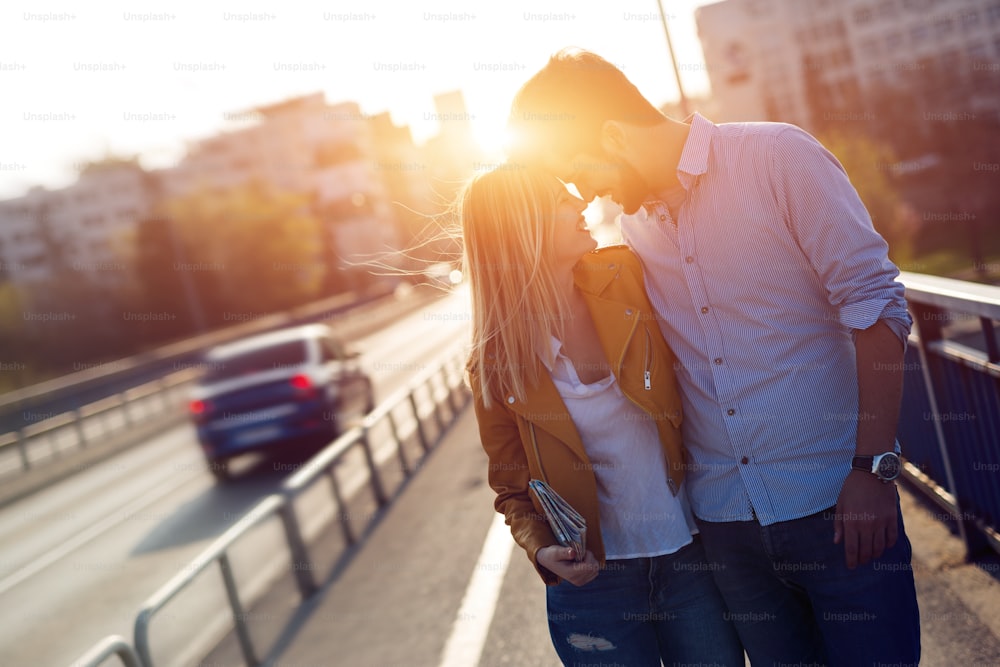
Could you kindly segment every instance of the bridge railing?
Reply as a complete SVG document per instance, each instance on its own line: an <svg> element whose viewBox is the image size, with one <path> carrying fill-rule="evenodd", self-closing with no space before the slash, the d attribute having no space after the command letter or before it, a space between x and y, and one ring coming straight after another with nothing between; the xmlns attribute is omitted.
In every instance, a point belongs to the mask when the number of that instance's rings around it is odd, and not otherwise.
<svg viewBox="0 0 1000 667"><path fill-rule="evenodd" d="M1000 551L1000 350L997 343L997 324L1000 319L1000 287L919 274L901 274L914 324L904 362L904 390L898 436L905 460L904 476L938 505L955 522L970 559L991 549Z"/></svg>
<svg viewBox="0 0 1000 667"><path fill-rule="evenodd" d="M0 434L0 479L47 465L58 459L75 454L91 445L131 432L140 437L134 430L138 424L143 424L142 434L148 434L150 428L158 430L183 420L186 415L182 408L191 383L198 374L197 369L188 369L169 374L159 379L118 393L70 411L54 415L45 415L44 419L11 432Z"/></svg>

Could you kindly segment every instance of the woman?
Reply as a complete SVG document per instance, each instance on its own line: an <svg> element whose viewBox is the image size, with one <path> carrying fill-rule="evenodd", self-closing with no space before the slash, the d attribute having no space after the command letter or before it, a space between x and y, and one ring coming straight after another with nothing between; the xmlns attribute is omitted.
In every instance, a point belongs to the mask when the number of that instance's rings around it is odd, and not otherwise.
<svg viewBox="0 0 1000 667"><path fill-rule="evenodd" d="M495 503L546 585L550 635L559 657L567 665L613 664L634 666L693 663L744 665L743 653L703 553L683 490L684 454L680 439L681 405L673 374L674 357L664 342L643 287L641 267L636 257L623 245L598 250L581 217L585 205L551 175L506 164L473 180L463 195L461 208L466 268L471 283L473 307L473 349L468 367L482 443L489 457L489 483L497 494ZM532 478L545 481L587 519L586 553L580 556L557 542L528 483Z"/></svg>

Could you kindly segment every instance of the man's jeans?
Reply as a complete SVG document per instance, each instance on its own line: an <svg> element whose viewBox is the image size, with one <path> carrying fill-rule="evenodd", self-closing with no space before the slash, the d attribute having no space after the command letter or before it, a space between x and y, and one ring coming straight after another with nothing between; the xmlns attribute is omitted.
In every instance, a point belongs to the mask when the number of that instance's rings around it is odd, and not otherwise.
<svg viewBox="0 0 1000 667"><path fill-rule="evenodd" d="M917 665L920 653L919 617L911 563L911 546L905 534L900 513L898 542L878 559L850 570L846 567L843 543L833 544L835 507L813 515L763 527L756 521L718 523L697 521L714 574L753 667L783 665L828 665L832 667L868 667L874 665Z"/></svg>
<svg viewBox="0 0 1000 667"><path fill-rule="evenodd" d="M668 667L688 665L744 666L744 653L713 579L697 534L693 542L673 554L647 558L610 560L594 580L580 587L565 581L546 587L550 635L559 657L565 665L581 666L658 667L662 663Z"/></svg>

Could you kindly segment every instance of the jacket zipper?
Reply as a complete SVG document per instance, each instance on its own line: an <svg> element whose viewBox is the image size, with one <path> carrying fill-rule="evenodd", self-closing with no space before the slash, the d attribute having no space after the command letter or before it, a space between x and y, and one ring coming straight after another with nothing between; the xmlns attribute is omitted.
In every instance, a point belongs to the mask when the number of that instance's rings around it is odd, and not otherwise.
<svg viewBox="0 0 1000 667"><path fill-rule="evenodd" d="M643 326L646 334L644 358L644 387L647 391L651 390L650 350L650 334L647 327Z"/></svg>
<svg viewBox="0 0 1000 667"><path fill-rule="evenodd" d="M647 391L651 390L651 371L650 367L651 345L651 340L648 328L644 326L645 335L644 362L644 387ZM664 451L665 462L668 467L667 482L672 493L675 497L678 492L677 486L669 473L670 460ZM635 405L644 411L643 407L624 391L622 387L622 394ZM622 356L624 359L624 350Z"/></svg>

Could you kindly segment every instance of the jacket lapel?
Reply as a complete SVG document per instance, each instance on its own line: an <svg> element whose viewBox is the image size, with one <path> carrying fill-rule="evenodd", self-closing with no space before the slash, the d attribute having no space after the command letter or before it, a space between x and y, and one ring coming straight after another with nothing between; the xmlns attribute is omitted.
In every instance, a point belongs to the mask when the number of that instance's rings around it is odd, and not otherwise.
<svg viewBox="0 0 1000 667"><path fill-rule="evenodd" d="M561 442L565 443L581 460L587 460L586 452L581 439L564 403L547 370L537 359L539 383L537 387L529 387L525 401L508 402L507 407L537 428L545 431Z"/></svg>
<svg viewBox="0 0 1000 667"><path fill-rule="evenodd" d="M635 305L605 298L601 296L618 276L621 266L614 263L599 264L591 256L586 256L577 267L573 278L584 295L601 344L617 379L621 381L621 364L626 349L634 333L641 310Z"/></svg>

